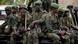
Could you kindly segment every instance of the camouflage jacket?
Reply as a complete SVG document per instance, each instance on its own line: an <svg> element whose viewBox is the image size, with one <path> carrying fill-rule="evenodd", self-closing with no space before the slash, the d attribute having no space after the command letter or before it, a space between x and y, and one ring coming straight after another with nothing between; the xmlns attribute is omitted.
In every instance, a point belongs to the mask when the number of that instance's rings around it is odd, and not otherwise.
<svg viewBox="0 0 78 44"><path fill-rule="evenodd" d="M48 13L42 16L42 19L45 23L48 30L49 28L49 31L52 31L57 28L57 24L58 20L56 16L50 13Z"/></svg>
<svg viewBox="0 0 78 44"><path fill-rule="evenodd" d="M16 26L18 22L18 17L14 14L12 14L8 16L7 19L7 24L10 26Z"/></svg>

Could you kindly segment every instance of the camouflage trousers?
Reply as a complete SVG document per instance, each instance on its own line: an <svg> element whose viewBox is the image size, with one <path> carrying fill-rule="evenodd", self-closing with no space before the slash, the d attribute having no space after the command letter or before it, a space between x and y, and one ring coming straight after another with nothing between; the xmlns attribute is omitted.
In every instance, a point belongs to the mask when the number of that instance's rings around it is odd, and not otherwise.
<svg viewBox="0 0 78 44"><path fill-rule="evenodd" d="M52 40L52 43L55 44L60 44L60 40L59 42L60 38L57 34L53 33L47 33L47 37Z"/></svg>
<svg viewBox="0 0 78 44"><path fill-rule="evenodd" d="M28 32L24 33L23 37L24 41L23 39L23 44L39 44L38 35L38 31L34 29Z"/></svg>
<svg viewBox="0 0 78 44"><path fill-rule="evenodd" d="M41 30L38 26L36 29L35 27L32 31L31 29L31 36L32 44L39 44L38 34L41 33Z"/></svg>
<svg viewBox="0 0 78 44"><path fill-rule="evenodd" d="M37 32L34 31L32 32L31 33L32 44L38 44L39 43L38 39L38 35Z"/></svg>
<svg viewBox="0 0 78 44"><path fill-rule="evenodd" d="M23 44L32 44L31 39L31 35L29 30L27 33L26 31L23 35Z"/></svg>

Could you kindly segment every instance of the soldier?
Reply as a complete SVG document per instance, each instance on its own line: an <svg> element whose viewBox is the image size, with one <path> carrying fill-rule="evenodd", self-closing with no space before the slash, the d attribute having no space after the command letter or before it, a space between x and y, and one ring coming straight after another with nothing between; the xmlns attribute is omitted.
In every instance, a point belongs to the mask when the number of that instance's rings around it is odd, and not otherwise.
<svg viewBox="0 0 78 44"><path fill-rule="evenodd" d="M60 28L57 28L58 21L57 16L58 18L57 14L57 10L59 6L57 5L59 4L53 3L52 2L50 9L49 8L49 12L46 16L45 14L45 17L42 17L46 19L45 20L46 26L48 30L47 36L49 36L47 37L53 40L53 44L59 44L60 43L59 40L60 40L59 36L55 33L53 33L53 31L58 29Z"/></svg>
<svg viewBox="0 0 78 44"><path fill-rule="evenodd" d="M68 9L64 9L65 11L63 17L63 21L62 19L63 26L68 26L69 28L72 24L73 26L73 20L70 14Z"/></svg>
<svg viewBox="0 0 78 44"><path fill-rule="evenodd" d="M65 26L62 26L60 32L59 30L59 34L61 41L62 44L70 44L70 33L68 32L69 28Z"/></svg>
<svg viewBox="0 0 78 44"><path fill-rule="evenodd" d="M4 31L9 30L11 35L11 39L10 43L14 41L11 40L13 40L13 36L12 38L13 34L17 33L16 32L16 27L18 20L18 18L16 16L16 11L17 7L16 9L14 5L13 7L9 8L11 10L7 11L8 15L7 19L6 17L6 21L7 29ZM9 12L9 13L8 14L8 12Z"/></svg>
<svg viewBox="0 0 78 44"><path fill-rule="evenodd" d="M24 5L20 7L19 8L19 12L20 20L20 24L22 24L22 26L25 26L25 14L27 18L26 17L27 21L27 24L26 25L28 26L29 21L31 18L31 16L27 10Z"/></svg>
<svg viewBox="0 0 78 44"><path fill-rule="evenodd" d="M1 28L4 32L6 25L7 27L7 22L9 17L8 17L11 13L11 7L6 7L5 9L6 15L7 15L5 19L5 23L2 24Z"/></svg>
<svg viewBox="0 0 78 44"><path fill-rule="evenodd" d="M72 5L68 5L67 8L68 8L72 18L74 25L77 25L76 16L74 13L74 8L73 10L74 6Z"/></svg>
<svg viewBox="0 0 78 44"><path fill-rule="evenodd" d="M43 15L42 18L42 19L34 21L31 25L30 27L31 27L35 24L42 23L40 22L45 22L46 25L45 25L48 31L47 30L46 36L50 39L51 39L52 42L53 40L53 44L59 44L60 43L59 40L60 40L59 36L55 33L53 31L57 29L55 25L56 24L57 26L57 10L59 6L58 4L54 3L52 3L49 9L49 13Z"/></svg>
<svg viewBox="0 0 78 44"><path fill-rule="evenodd" d="M11 14L7 17L9 17L7 21L8 29L12 29L11 30L13 29L13 33L16 33L17 26L16 28L18 22L18 18L16 14L17 9L14 5L11 9Z"/></svg>
<svg viewBox="0 0 78 44"><path fill-rule="evenodd" d="M67 35L71 38L68 38L72 40L68 41L72 44L74 44L74 34L72 28L71 30L71 25L73 25L73 19L72 19L70 14L68 12L70 11L68 9L60 8L59 11L61 11L63 14L62 13L59 21L61 21L58 23L61 23L60 26L66 26L69 28L69 31L66 31L71 34ZM64 27L64 28L65 28L66 27Z"/></svg>
<svg viewBox="0 0 78 44"><path fill-rule="evenodd" d="M19 27L23 28L20 30L25 32L26 31L28 32L24 33L23 34L23 41L24 39L23 44L31 44L30 39L30 34L29 36L30 32L31 31L27 31L27 28L28 24L27 26L29 19L30 21L31 16L27 10L26 10L25 6L21 6L20 8L19 6L19 17L20 15Z"/></svg>
<svg viewBox="0 0 78 44"><path fill-rule="evenodd" d="M33 11L31 15L32 15L32 21L39 20L41 18L42 14L42 3L37 1L38 2L34 2L35 4L33 8L32 9Z"/></svg>
<svg viewBox="0 0 78 44"><path fill-rule="evenodd" d="M59 25L62 26L63 26L63 25L62 21L63 17L65 11L64 8L60 7L58 9L58 13Z"/></svg>
<svg viewBox="0 0 78 44"><path fill-rule="evenodd" d="M32 15L31 22L30 23L34 22L33 21L41 19L42 15L43 15L42 8L41 9L42 5L40 1L36 1L35 3L34 1L35 5L32 10L34 10L31 15ZM36 28L31 29L32 42L32 44L38 44L39 40L38 42L38 31L39 33L41 29L40 28L38 24L37 23L34 27Z"/></svg>

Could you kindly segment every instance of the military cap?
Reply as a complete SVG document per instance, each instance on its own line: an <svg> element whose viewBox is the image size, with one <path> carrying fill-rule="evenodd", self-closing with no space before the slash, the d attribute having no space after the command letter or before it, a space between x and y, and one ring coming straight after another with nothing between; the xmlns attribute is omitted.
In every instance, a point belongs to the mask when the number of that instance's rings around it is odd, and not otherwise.
<svg viewBox="0 0 78 44"><path fill-rule="evenodd" d="M58 9L59 7L59 5L55 3L51 3L51 7Z"/></svg>
<svg viewBox="0 0 78 44"><path fill-rule="evenodd" d="M60 8L59 6L58 11L64 12L65 11L64 8Z"/></svg>
<svg viewBox="0 0 78 44"><path fill-rule="evenodd" d="M26 6L24 5L20 5L19 8L19 10L23 9L27 10Z"/></svg>
<svg viewBox="0 0 78 44"><path fill-rule="evenodd" d="M35 5L40 4L42 4L41 0L39 0L35 2L34 1Z"/></svg>

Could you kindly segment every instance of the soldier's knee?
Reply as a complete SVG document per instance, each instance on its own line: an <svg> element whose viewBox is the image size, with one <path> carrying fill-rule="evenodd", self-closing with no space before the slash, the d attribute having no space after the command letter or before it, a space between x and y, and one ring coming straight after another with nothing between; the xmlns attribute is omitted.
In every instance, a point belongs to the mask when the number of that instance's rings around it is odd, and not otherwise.
<svg viewBox="0 0 78 44"><path fill-rule="evenodd" d="M49 33L48 36L50 38L56 40L60 40L60 38L57 34L53 33Z"/></svg>
<svg viewBox="0 0 78 44"><path fill-rule="evenodd" d="M60 38L57 34L53 33L53 35L56 40L60 40Z"/></svg>

